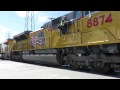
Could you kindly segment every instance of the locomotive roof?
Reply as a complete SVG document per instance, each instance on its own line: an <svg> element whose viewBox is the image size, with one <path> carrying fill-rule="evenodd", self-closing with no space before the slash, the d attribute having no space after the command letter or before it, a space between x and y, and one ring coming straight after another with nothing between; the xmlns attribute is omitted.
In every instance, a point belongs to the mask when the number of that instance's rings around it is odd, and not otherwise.
<svg viewBox="0 0 120 90"><path fill-rule="evenodd" d="M69 13L58 17L52 20L52 22L50 21L46 23L45 22L41 28L47 28L51 26L52 23L54 25L56 22L57 20L57 23L60 23L60 19L61 20L63 16L71 15L76 12L74 11L73 11ZM68 16L67 18L69 18Z"/></svg>
<svg viewBox="0 0 120 90"><path fill-rule="evenodd" d="M25 31L21 33L14 36L14 38L16 38L26 34L28 34L33 31Z"/></svg>
<svg viewBox="0 0 120 90"><path fill-rule="evenodd" d="M51 26L51 24L53 29L57 27L58 25L59 24L60 24L62 17L66 16L66 20L69 21L75 19L80 18L82 15L81 11L71 11L70 13L60 16L56 18L51 21L44 24L43 25L41 28L47 28Z"/></svg>
<svg viewBox="0 0 120 90"><path fill-rule="evenodd" d="M29 32L33 32L31 31L25 31L21 33L17 35L16 34L13 38L17 41L20 41L28 38L24 35L31 33Z"/></svg>

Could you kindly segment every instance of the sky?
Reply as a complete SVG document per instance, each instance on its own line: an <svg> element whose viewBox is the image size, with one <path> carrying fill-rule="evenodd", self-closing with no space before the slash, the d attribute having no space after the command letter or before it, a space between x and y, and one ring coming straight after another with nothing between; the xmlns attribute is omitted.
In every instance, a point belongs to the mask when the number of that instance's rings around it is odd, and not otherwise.
<svg viewBox="0 0 120 90"><path fill-rule="evenodd" d="M10 36L11 39L13 36L18 34L24 31L25 25L25 23L26 11L0 11L0 43L4 43L7 39L8 35L7 33L11 33ZM40 30L40 27L45 23L49 21L51 20L47 18L56 18L60 16L62 16L66 14L72 12L70 11L34 11L35 27L35 31Z"/></svg>

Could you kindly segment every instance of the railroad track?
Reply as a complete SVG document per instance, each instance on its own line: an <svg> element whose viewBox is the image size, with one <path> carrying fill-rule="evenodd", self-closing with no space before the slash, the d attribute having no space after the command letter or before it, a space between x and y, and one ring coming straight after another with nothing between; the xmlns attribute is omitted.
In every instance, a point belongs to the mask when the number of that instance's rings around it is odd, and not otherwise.
<svg viewBox="0 0 120 90"><path fill-rule="evenodd" d="M29 64L32 64L42 66L55 68L67 70L74 71L87 73L99 75L112 77L116 78L120 78L120 71L115 71L111 70L111 71L105 74L103 74L97 73L93 68L92 70L85 68L87 69L82 69L84 68L77 70L73 70L69 67L65 66L56 66L46 65L38 63L28 62L23 62ZM24 63L22 62L20 62L20 63ZM19 61L14 61L17 62Z"/></svg>

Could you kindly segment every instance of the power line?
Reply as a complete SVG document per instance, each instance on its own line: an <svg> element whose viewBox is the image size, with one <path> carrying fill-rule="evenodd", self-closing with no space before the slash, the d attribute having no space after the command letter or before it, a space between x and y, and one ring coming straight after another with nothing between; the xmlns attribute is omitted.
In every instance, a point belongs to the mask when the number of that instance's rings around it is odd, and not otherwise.
<svg viewBox="0 0 120 90"><path fill-rule="evenodd" d="M10 39L11 37L11 32L9 31L6 33L7 39Z"/></svg>
<svg viewBox="0 0 120 90"><path fill-rule="evenodd" d="M35 24L34 15L34 11L26 11L25 26L24 31L35 31Z"/></svg>

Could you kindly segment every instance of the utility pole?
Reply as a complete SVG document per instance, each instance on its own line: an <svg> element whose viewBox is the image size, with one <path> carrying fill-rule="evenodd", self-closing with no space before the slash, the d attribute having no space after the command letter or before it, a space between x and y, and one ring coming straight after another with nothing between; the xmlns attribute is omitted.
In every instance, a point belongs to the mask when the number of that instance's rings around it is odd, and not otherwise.
<svg viewBox="0 0 120 90"><path fill-rule="evenodd" d="M5 34L7 35L7 39L10 39L11 35L10 31L9 31Z"/></svg>
<svg viewBox="0 0 120 90"><path fill-rule="evenodd" d="M35 31L35 24L34 15L34 11L26 11L25 26L24 31Z"/></svg>

